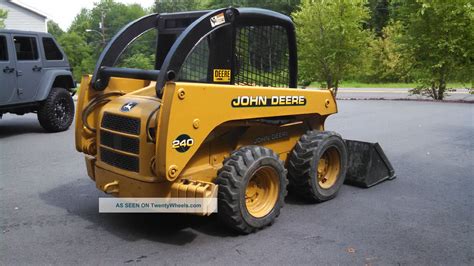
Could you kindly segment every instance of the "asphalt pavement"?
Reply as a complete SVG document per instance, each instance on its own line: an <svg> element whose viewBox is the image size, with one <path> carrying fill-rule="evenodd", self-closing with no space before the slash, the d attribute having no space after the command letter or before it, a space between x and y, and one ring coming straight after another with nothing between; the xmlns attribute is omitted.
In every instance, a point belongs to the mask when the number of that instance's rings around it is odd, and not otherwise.
<svg viewBox="0 0 474 266"><path fill-rule="evenodd" d="M73 128L63 133L47 134L41 129L34 114L22 116L5 115L0 123L0 265L47 264L73 265L78 264L221 264L336 265L385 265L389 264L428 265L474 265L473 205L474 183L473 147L474 127L474 104L407 101L343 101L339 102L339 113L327 119L326 129L340 132L345 138L379 142L396 170L397 178L367 189L344 185L336 199L320 204L307 204L290 195L275 224L254 234L243 236L232 234L214 217L199 217L179 215L141 214L98 214L98 197L104 196L87 176L82 154L75 151Z"/></svg>
<svg viewBox="0 0 474 266"><path fill-rule="evenodd" d="M410 94L409 89L403 88L339 88L338 91L337 98L343 100L368 100L366 99L375 100L420 100L427 101L432 99L428 96L418 95L414 95ZM474 103L474 94L472 94L466 89L456 89L449 91L445 97L445 101L464 102L469 102Z"/></svg>

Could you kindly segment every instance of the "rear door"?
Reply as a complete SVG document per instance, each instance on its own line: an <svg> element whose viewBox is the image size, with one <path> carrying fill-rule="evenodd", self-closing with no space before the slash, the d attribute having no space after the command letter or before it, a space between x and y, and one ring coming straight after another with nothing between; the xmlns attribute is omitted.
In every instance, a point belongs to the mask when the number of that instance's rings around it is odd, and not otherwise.
<svg viewBox="0 0 474 266"><path fill-rule="evenodd" d="M16 70L18 89L17 94L22 102L26 102L33 101L38 89L38 85L40 82L42 75L42 63L39 52L38 45L38 39L36 35L20 34L13 34L13 41L15 48L17 62L16 63Z"/></svg>
<svg viewBox="0 0 474 266"><path fill-rule="evenodd" d="M17 83L16 85L15 61L15 57L13 52L13 48L12 44L10 40L10 34L6 34L0 33L0 105L5 105L14 103L15 99Z"/></svg>

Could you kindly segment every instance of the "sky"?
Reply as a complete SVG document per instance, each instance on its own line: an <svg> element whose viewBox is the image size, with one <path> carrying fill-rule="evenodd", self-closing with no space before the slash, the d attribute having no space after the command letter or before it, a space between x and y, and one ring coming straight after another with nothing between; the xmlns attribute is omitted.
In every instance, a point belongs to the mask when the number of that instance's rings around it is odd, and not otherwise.
<svg viewBox="0 0 474 266"><path fill-rule="evenodd" d="M48 16L48 18L55 21L63 30L67 30L74 18L80 11L82 8L86 8L90 9L94 6L94 2L98 2L98 0L16 0L19 2L35 9ZM147 8L152 6L155 0L114 0L117 2L128 4L137 3Z"/></svg>

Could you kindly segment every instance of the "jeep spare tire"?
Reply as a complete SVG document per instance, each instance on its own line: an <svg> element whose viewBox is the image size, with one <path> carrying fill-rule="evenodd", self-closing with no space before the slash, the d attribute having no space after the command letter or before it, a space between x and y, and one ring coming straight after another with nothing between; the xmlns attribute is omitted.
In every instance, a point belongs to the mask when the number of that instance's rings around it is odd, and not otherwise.
<svg viewBox="0 0 474 266"><path fill-rule="evenodd" d="M71 95L66 89L62 88L53 88L50 92L46 100L41 103L38 112L38 119L41 125L46 131L53 132L57 132L64 131L68 129L72 123L74 116L74 103Z"/></svg>

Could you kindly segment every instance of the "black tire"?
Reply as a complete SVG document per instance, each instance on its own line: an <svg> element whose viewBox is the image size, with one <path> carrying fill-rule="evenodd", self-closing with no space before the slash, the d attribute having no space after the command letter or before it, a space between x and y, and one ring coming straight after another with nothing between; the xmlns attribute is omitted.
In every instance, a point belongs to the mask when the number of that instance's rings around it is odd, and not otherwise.
<svg viewBox="0 0 474 266"><path fill-rule="evenodd" d="M347 170L347 151L345 143L339 134L329 131L309 131L301 137L290 154L288 168L288 175L290 192L294 192L298 195L311 202L322 202L334 198L337 194L344 181ZM324 155L326 158L330 152L333 160L325 159L322 163L330 162L322 167L334 171L332 177L331 184L323 182L328 180L321 177L323 174L318 177L320 159Z"/></svg>
<svg viewBox="0 0 474 266"><path fill-rule="evenodd" d="M49 132L57 132L64 131L68 129L72 123L74 116L74 103L71 95L66 89L62 88L52 88L46 100L42 102L38 110L38 118L39 122L44 129Z"/></svg>
<svg viewBox="0 0 474 266"><path fill-rule="evenodd" d="M275 219L279 216L280 210L284 204L284 199L287 193L286 187L288 183L286 178L287 172L282 161L278 157L272 150L258 146L246 146L235 151L224 161L223 166L219 171L215 183L219 185L218 196L218 216L225 224L241 233L246 234L254 232L273 223ZM257 217L252 215L247 207L246 194L249 181L254 182L254 178L258 178L264 170L274 173L272 179L279 181L273 184L273 188L277 188L279 190L269 189L273 191L271 198L276 196L276 199L270 200L275 202L267 206L267 211L262 212L265 216ZM254 194L258 197L258 193ZM249 201L254 201L250 198Z"/></svg>

